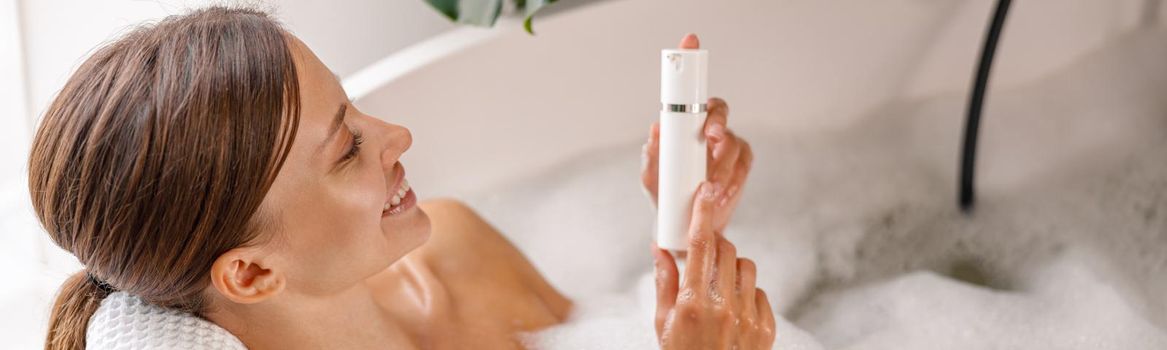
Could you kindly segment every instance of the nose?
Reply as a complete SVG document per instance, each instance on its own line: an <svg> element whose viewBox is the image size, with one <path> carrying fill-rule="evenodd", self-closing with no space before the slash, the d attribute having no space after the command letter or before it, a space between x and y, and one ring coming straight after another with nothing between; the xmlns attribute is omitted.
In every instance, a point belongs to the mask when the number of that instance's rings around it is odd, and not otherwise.
<svg viewBox="0 0 1167 350"><path fill-rule="evenodd" d="M382 123L383 137L385 141L381 155L382 159L382 164L387 170L392 169L395 164L398 160L412 145L412 135L409 129L402 126L388 123Z"/></svg>

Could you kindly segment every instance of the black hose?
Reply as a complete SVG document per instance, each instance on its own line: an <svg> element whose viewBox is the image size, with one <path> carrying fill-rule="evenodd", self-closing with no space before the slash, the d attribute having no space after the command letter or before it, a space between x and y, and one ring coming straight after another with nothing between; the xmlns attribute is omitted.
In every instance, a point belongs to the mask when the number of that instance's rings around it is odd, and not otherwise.
<svg viewBox="0 0 1167 350"><path fill-rule="evenodd" d="M985 92L994 55L1004 22L1011 3L1011 0L998 0L994 14L986 35L972 91L969 98L961 160L959 195L959 206L962 212L969 213L972 209L975 198L974 183L975 161L978 133Z"/></svg>

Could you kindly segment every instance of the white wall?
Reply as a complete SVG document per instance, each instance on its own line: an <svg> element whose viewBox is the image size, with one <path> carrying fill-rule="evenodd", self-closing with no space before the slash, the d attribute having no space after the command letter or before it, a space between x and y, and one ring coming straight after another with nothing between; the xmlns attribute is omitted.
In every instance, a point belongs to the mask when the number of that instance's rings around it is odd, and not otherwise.
<svg viewBox="0 0 1167 350"><path fill-rule="evenodd" d="M25 108L26 96L24 92L23 58L20 54L21 40L18 16L19 9L17 0L0 0L0 116L5 124L0 129L0 151L0 164L16 164L24 162L24 158L21 154L27 147L27 136L31 127ZM0 180L5 179L19 173L18 167L0 167ZM5 185L0 181L0 194Z"/></svg>
<svg viewBox="0 0 1167 350"><path fill-rule="evenodd" d="M454 27L451 23L422 0L350 0L338 1L278 0L276 14L284 20L295 34L317 53L322 61L342 77L346 76L404 47Z"/></svg>
<svg viewBox="0 0 1167 350"><path fill-rule="evenodd" d="M37 231L27 209L27 188L23 177L28 146L28 136L31 129L28 115L25 111L25 100L20 31L18 17L19 9L17 0L0 0L0 123L0 222L0 280L11 282L5 284L19 286L30 280L31 272L36 270L38 241L33 233ZM0 288L0 314L7 315L15 308L15 300L28 295L28 290L17 288ZM14 329L22 321L0 318L0 329ZM27 345L37 345L34 343L21 343ZM8 339L0 334L0 339Z"/></svg>

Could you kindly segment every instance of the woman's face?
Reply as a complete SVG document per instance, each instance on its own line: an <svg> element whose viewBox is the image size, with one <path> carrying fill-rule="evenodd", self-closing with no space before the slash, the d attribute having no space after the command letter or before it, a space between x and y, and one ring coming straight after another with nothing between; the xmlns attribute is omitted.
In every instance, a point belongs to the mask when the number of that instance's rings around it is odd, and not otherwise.
<svg viewBox="0 0 1167 350"><path fill-rule="evenodd" d="M364 114L352 106L334 74L299 40L289 36L299 81L301 100L301 113L299 127L289 154L261 207L274 223L270 241L263 247L282 268L288 292L316 295L328 294L344 290L382 270L425 242L430 232L430 220L417 205L416 197L411 190L399 196L407 187L404 167L397 161L412 143L410 130Z"/></svg>

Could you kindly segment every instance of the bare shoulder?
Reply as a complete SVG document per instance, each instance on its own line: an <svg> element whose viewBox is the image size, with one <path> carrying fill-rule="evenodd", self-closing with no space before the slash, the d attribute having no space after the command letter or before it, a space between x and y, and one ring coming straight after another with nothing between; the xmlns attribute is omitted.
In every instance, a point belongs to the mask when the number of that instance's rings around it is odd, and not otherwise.
<svg viewBox="0 0 1167 350"><path fill-rule="evenodd" d="M442 228L480 228L484 225L489 226L485 221L475 210L465 203L459 200L451 198L440 198L422 201L419 205L425 213L429 216L436 232L438 226L442 226Z"/></svg>
<svg viewBox="0 0 1167 350"><path fill-rule="evenodd" d="M508 295L523 295L519 290L533 293L560 321L567 317L572 303L547 282L526 257L503 235L467 204L453 199L437 199L423 202L419 205L430 218L432 230L429 242L423 245L420 258L439 275L460 283L470 282L476 289L488 284L508 290Z"/></svg>
<svg viewBox="0 0 1167 350"><path fill-rule="evenodd" d="M442 261L461 260L477 263L482 263L481 259L492 256L517 254L516 248L470 206L463 202L455 199L444 198L423 201L418 205L429 216L431 223L431 235L429 240L421 249L426 251L426 255L437 258Z"/></svg>

